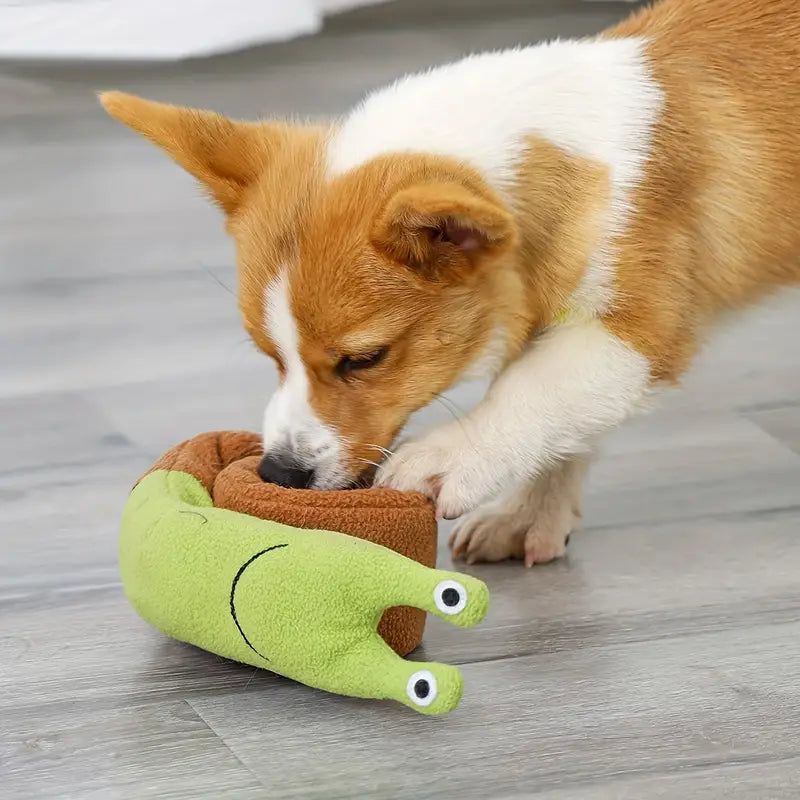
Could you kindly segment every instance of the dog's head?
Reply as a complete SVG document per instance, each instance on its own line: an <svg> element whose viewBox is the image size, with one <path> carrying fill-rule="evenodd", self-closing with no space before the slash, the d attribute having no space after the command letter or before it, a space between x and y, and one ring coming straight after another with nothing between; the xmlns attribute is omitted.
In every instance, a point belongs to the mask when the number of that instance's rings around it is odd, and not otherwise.
<svg viewBox="0 0 800 800"><path fill-rule="evenodd" d="M394 154L378 157L339 175L331 172L327 153L336 128L236 122L213 113L168 106L115 92L100 96L108 112L156 143L201 182L224 212L237 249L240 305L245 327L258 347L276 361L281 381L265 412L263 478L290 485L326 489L354 485L382 456L410 415L467 373L497 371L522 336L513 324L523 292L513 258L517 236L512 216L479 175L461 163L437 156Z"/></svg>

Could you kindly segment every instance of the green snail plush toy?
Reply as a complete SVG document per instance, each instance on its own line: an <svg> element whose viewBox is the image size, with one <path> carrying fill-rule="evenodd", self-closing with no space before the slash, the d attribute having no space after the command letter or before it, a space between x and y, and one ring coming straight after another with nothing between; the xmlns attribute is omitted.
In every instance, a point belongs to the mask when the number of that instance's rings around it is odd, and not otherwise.
<svg viewBox="0 0 800 800"><path fill-rule="evenodd" d="M216 506L210 490L225 459L220 456L215 464L190 467L173 457L159 464L136 484L124 509L119 546L119 557L123 586L137 613L164 633L233 660L261 667L322 690L356 697L394 699L424 714L441 714L456 708L462 693L462 675L456 667L443 664L405 661L379 634L378 625L388 608L411 607L423 609L463 628L480 622L489 607L487 587L474 577L433 569L379 544L342 533L291 526Z"/></svg>

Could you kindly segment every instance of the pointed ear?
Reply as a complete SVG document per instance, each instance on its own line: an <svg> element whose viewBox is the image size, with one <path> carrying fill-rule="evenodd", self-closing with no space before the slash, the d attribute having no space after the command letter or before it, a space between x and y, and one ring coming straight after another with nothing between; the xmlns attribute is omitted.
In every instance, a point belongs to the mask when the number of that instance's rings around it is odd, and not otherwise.
<svg viewBox="0 0 800 800"><path fill-rule="evenodd" d="M511 217L499 201L477 193L455 182L431 182L416 185L399 191L389 202L377 221L373 231L373 243L396 260L405 264L431 279L443 279L476 264L483 256L501 253L514 239L514 225Z"/></svg>
<svg viewBox="0 0 800 800"><path fill-rule="evenodd" d="M133 95L113 91L99 93L99 100L110 115L146 137L164 150L180 165L202 183L216 202L230 215L238 206L243 191L262 171L269 155L271 136L277 135L278 127L263 123L249 123L234 121L214 112L185 108L147 100Z"/></svg>

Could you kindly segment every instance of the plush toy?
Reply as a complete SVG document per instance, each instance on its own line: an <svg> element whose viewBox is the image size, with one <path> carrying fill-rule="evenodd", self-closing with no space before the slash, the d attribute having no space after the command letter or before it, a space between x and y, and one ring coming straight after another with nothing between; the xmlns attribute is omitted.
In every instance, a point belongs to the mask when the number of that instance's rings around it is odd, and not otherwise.
<svg viewBox="0 0 800 800"><path fill-rule="evenodd" d="M417 555L432 562L435 557L435 526L432 509L423 497L377 489L325 493L284 489L261 483L255 474L259 451L258 439L249 433L205 434L168 452L134 488L124 510L119 549L121 574L126 593L140 615L167 634L231 659L265 668L320 689L352 696L395 699L425 714L442 714L457 707L462 691L461 672L449 665L404 661L396 652L408 652L420 640L425 610L462 627L482 620L489 604L485 584L469 576L434 569L413 559ZM326 527L368 533L412 557L354 535L309 527L323 519ZM292 525L232 510L230 506L280 517Z"/></svg>

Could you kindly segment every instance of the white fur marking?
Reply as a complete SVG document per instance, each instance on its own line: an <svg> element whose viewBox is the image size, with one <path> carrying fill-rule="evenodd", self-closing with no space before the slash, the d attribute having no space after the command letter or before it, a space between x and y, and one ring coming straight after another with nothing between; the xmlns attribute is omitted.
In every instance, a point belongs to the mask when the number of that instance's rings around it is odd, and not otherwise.
<svg viewBox="0 0 800 800"><path fill-rule="evenodd" d="M647 70L643 39L624 38L607 40L557 41L537 46L471 56L455 63L406 77L368 96L346 119L329 144L328 165L330 175L341 174L389 151L430 153L459 158L478 169L507 200L527 145L526 136L535 133L563 149L598 161L610 169L611 197L607 222L607 240L591 260L583 280L571 299L570 310L583 318L605 312L613 301L614 254L613 238L624 230L629 213L629 193L639 183L648 153L652 128L660 112L662 92Z"/></svg>
<svg viewBox="0 0 800 800"><path fill-rule="evenodd" d="M532 344L524 354L501 374L474 415L474 422L499 458L507 461L519 480L537 475L553 461L587 451L598 436L616 427L638 410L643 408L650 392L650 365L647 359L607 330L599 321L579 325L563 325Z"/></svg>
<svg viewBox="0 0 800 800"><path fill-rule="evenodd" d="M342 448L341 442L334 432L319 419L309 402L309 382L305 366L300 355L296 323L291 310L288 275L285 269L267 287L265 298L265 313L267 330L278 350L285 366L285 376L282 384L274 393L265 410L263 424L263 439L265 452L275 449L288 451L304 466L315 470L314 488L334 488L342 478L340 461Z"/></svg>
<svg viewBox="0 0 800 800"><path fill-rule="evenodd" d="M499 376L479 406L464 419L449 423L400 448L379 472L380 483L396 488L425 491L429 480L435 477L439 483L438 512L445 517L457 516L518 483L534 478L557 460L588 451L596 438L644 407L650 391L650 366L648 360L605 329L598 320L580 325L562 325L534 343Z"/></svg>

